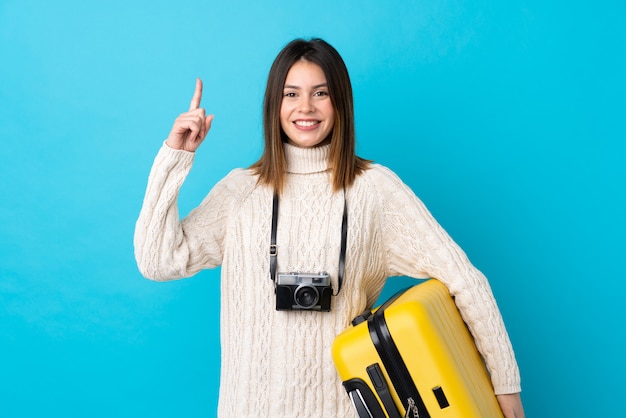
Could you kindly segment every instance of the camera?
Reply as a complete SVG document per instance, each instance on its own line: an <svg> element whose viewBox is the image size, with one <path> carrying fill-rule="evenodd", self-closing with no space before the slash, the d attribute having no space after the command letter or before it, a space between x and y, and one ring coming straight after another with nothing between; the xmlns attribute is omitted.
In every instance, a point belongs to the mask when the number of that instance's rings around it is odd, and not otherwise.
<svg viewBox="0 0 626 418"><path fill-rule="evenodd" d="M326 312L330 311L330 307L332 292L330 277L326 272L319 273L278 273L275 290L276 296L276 310L303 310L322 311Z"/></svg>

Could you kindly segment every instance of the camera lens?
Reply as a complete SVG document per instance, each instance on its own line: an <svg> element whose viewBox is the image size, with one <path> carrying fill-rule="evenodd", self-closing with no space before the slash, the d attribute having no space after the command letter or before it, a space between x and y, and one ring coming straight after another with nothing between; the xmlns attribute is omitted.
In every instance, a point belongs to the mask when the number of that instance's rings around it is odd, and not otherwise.
<svg viewBox="0 0 626 418"><path fill-rule="evenodd" d="M294 297L296 304L300 306L301 308L308 309L316 305L319 299L319 294L316 288L308 286L299 286L294 293Z"/></svg>

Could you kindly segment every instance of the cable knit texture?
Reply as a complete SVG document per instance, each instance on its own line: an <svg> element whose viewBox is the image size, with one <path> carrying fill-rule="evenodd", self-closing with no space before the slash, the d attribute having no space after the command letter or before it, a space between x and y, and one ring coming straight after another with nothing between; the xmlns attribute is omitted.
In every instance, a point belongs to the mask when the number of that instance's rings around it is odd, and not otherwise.
<svg viewBox="0 0 626 418"><path fill-rule="evenodd" d="M257 184L257 177L245 169L235 169L216 185L200 205L181 221L176 207L179 190L192 165L195 154L162 146L151 170L144 202L135 230L135 254L140 270L145 277L159 281L189 277L201 270L221 266L221 326L222 364L218 413L221 418L267 417L276 418L356 417L331 360L330 347L335 336L348 327L351 319L372 305L378 297L387 277L401 275L419 278L435 277L447 285L472 333L489 369L496 394L520 392L520 378L513 351L499 311L486 278L477 270L409 188L389 169L374 163L345 193L349 214L348 243L344 284L339 295L332 298L332 312L276 311L273 283L269 273L269 251L272 191ZM288 175L280 206L277 238L279 271L328 272L336 285L344 193L332 193L327 159L329 146L307 149L285 145L288 164Z"/></svg>

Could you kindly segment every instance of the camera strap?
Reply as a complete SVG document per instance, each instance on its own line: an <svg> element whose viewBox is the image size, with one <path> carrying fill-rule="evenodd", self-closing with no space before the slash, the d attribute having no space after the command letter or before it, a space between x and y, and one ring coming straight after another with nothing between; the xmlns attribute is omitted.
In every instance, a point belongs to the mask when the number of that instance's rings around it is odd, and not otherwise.
<svg viewBox="0 0 626 418"><path fill-rule="evenodd" d="M273 197L271 232L270 251L270 275L272 280L275 281L277 264L277 248L276 241L278 216L279 198L276 192ZM341 289L343 281L345 269L345 259L347 244L347 230L348 226L347 207L347 203L345 197L345 189L344 191L344 205L342 219L341 236L340 253L338 269L338 289L334 296L338 295Z"/></svg>

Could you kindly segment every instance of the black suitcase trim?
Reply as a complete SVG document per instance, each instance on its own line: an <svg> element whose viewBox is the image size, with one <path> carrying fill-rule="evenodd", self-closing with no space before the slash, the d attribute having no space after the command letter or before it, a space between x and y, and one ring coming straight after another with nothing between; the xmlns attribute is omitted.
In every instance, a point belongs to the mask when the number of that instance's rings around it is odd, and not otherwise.
<svg viewBox="0 0 626 418"><path fill-rule="evenodd" d="M412 412L414 417L425 418L430 418L430 415L417 388L410 375L410 373L389 331L384 315L385 308L395 301L406 289L397 293L384 304L372 315L367 320L370 337L389 376L392 384L397 394L404 403L404 407L407 412L405 416L410 417ZM414 405L410 405L412 400ZM410 412L409 409L415 409Z"/></svg>

